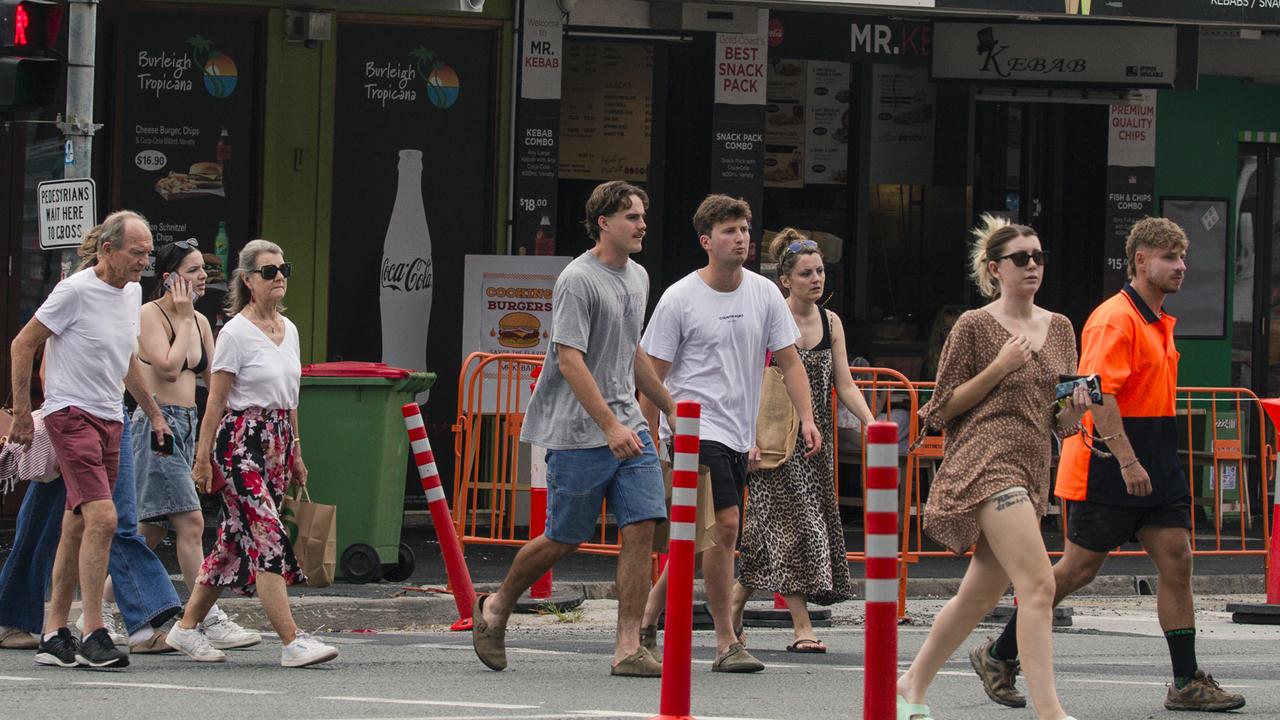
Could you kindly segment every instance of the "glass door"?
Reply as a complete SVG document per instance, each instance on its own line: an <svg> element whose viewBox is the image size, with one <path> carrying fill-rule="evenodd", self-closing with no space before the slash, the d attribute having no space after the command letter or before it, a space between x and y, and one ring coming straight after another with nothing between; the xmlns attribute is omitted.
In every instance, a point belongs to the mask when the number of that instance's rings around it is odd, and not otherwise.
<svg viewBox="0 0 1280 720"><path fill-rule="evenodd" d="M1280 394L1280 254L1273 245L1280 236L1280 165L1277 158L1280 145L1241 144L1238 158L1235 281L1233 323L1232 379L1235 386L1252 388L1261 398Z"/></svg>

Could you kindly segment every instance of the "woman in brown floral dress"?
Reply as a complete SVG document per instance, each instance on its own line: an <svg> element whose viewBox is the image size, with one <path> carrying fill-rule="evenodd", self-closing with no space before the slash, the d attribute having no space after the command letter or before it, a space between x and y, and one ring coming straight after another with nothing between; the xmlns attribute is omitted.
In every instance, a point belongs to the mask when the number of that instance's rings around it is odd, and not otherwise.
<svg viewBox="0 0 1280 720"><path fill-rule="evenodd" d="M927 428L946 430L944 458L930 489L923 527L932 538L958 554L974 546L974 552L959 591L939 613L925 643L898 683L899 720L928 720L925 694L936 673L998 601L1011 580L1019 603L1018 647L1035 709L1042 720L1061 720L1067 717L1057 697L1053 675L1051 624L1054 578L1038 524L1047 506L1052 435L1074 432L1090 401L1082 389L1070 396L1064 408L1054 402L1059 374L1074 373L1077 357L1073 327L1067 318L1034 305L1034 297L1043 280L1044 255L1034 229L984 215L971 254L972 278L991 304L961 315L944 344L934 396L920 413ZM984 658L970 657L977 669ZM990 651L984 644L974 654Z"/></svg>
<svg viewBox="0 0 1280 720"><path fill-rule="evenodd" d="M743 609L753 589L769 589L782 594L790 611L795 640L787 649L792 652L823 653L827 647L816 638L805 601L828 605L853 598L843 534L834 486L834 447L827 441L817 454L806 457L803 437L796 437L797 449L785 463L771 470L757 470L758 448L749 455L752 463L741 543L740 577L734 593L734 628L740 628ZM846 356L843 325L836 314L819 306L825 287L825 264L817 243L790 227L775 236L769 252L778 263L779 282L788 292L787 303L802 335L796 345L807 372L815 421L824 439L835 436L831 400L834 387L836 396L864 425L874 418L852 378Z"/></svg>

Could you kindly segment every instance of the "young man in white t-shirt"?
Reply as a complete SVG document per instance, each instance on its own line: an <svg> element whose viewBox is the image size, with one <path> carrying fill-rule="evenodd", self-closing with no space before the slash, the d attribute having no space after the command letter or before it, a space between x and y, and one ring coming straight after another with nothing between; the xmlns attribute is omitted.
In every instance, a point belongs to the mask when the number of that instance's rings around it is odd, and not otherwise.
<svg viewBox="0 0 1280 720"><path fill-rule="evenodd" d="M62 666L127 667L128 655L116 649L104 628L101 607L111 545L118 523L112 496L118 468L123 420L122 394L126 386L152 420L154 433L160 440L171 431L142 380L135 353L140 325L141 291L138 282L149 263L153 242L146 219L130 211L117 211L96 228L96 264L61 281L11 344L14 421L9 442L29 446L33 432L30 398L31 369L36 350L48 341L43 421L58 459L67 494L59 546L54 564L51 599L36 663ZM66 626L78 576L83 610L83 640L77 643Z"/></svg>
<svg viewBox="0 0 1280 720"><path fill-rule="evenodd" d="M801 431L809 456L819 451L822 439L814 422L808 379L794 342L801 336L778 286L764 277L743 268L749 251L751 211L745 200L714 194L703 199L692 220L708 259L707 265L681 279L663 293L640 343L672 397L701 403L700 464L710 468L715 511L714 546L702 552L702 568L717 638L717 656L711 670L722 672L757 672L765 667L744 648L731 624L731 601L742 492L745 485L749 460L753 459L760 388L767 352L772 352L784 374L788 394L801 420ZM651 591L643 620L642 643L656 649L656 621L665 604L666 570ZM669 442L672 430L664 423L661 427L662 439ZM657 419L652 407L641 401L652 424Z"/></svg>

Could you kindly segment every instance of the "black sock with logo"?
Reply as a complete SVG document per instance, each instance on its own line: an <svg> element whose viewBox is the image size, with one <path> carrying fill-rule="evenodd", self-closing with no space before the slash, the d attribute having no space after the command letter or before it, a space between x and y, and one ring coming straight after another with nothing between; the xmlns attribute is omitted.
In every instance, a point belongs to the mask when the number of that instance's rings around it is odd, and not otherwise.
<svg viewBox="0 0 1280 720"><path fill-rule="evenodd" d="M1195 640L1196 632L1194 627L1169 630L1164 633L1169 649L1172 665L1175 686L1180 689L1193 679L1198 668L1195 651Z"/></svg>
<svg viewBox="0 0 1280 720"><path fill-rule="evenodd" d="M1016 607L1001 634L991 646L990 653L993 658L1007 662L1018 658L1016 625L1017 619L1017 612Z"/></svg>

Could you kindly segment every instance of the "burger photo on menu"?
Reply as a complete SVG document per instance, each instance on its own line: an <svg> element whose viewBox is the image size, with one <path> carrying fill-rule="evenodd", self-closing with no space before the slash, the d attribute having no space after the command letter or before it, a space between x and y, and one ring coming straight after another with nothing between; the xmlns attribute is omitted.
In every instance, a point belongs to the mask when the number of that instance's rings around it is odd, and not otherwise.
<svg viewBox="0 0 1280 720"><path fill-rule="evenodd" d="M539 344L541 335L541 324L537 317L529 313L523 312L512 312L502 317L498 322L497 336L499 344L505 347L516 348L530 348Z"/></svg>
<svg viewBox="0 0 1280 720"><path fill-rule="evenodd" d="M170 171L168 175L159 179L155 185L156 192L167 200L177 200L209 196L224 196L222 166L215 162L196 162L184 173Z"/></svg>

